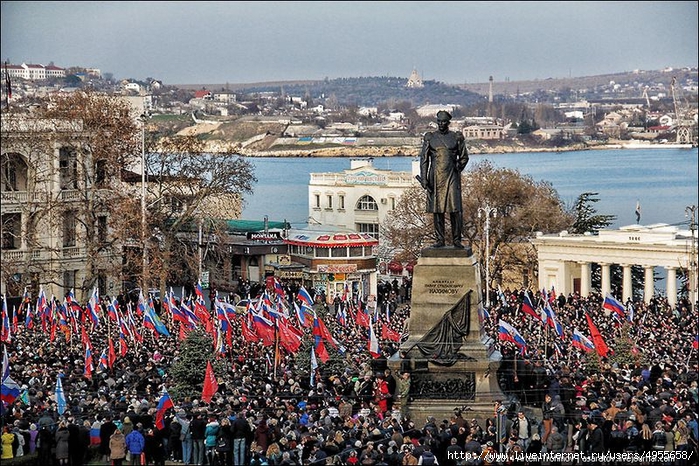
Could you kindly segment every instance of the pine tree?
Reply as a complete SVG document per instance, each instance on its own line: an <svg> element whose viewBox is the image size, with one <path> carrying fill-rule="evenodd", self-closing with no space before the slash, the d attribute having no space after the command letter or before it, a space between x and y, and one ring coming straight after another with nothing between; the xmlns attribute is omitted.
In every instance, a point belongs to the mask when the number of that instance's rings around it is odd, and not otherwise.
<svg viewBox="0 0 699 466"><path fill-rule="evenodd" d="M222 359L215 359L212 337L201 329L195 329L189 333L187 337L181 344L178 359L172 365L169 371L169 375L176 385L168 389L173 398L179 401L185 397L200 398L202 392L207 363L210 359L217 379L223 375L226 369L226 361Z"/></svg>

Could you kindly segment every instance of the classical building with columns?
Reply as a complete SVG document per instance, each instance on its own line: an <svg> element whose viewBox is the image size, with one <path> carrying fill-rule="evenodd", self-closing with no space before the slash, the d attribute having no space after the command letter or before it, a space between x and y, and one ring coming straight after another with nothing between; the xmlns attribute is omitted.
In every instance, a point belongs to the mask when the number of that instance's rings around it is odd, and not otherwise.
<svg viewBox="0 0 699 466"><path fill-rule="evenodd" d="M644 225L633 225L622 227L618 230L602 230L597 234L574 235L564 231L556 235L547 235L539 234L532 241L537 250L539 270L539 288L549 289L554 286L557 293L567 295L573 292L579 292L581 296L587 296L591 291L591 264L598 264L601 268L601 287L600 292L604 295L611 291L611 279L610 266L615 263L623 268L622 299L624 303L633 296L631 266L638 266L644 269L644 281L643 300L648 303L654 294L654 273L657 268L665 271L666 296L673 307L677 302L677 269L688 269L690 263L697 261L690 256L696 253L697 232L681 231L676 227L665 224ZM692 291L694 296L691 302L696 302L696 271L694 271Z"/></svg>

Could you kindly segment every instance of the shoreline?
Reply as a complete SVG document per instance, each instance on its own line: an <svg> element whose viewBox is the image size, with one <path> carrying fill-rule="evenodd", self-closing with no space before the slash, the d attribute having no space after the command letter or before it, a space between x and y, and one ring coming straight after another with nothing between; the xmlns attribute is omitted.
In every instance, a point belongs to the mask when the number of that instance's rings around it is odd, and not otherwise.
<svg viewBox="0 0 699 466"><path fill-rule="evenodd" d="M254 158L259 157L287 157L300 158L335 157L417 157L419 153L419 147L392 146L364 146L360 147L320 147L278 150L248 150L238 148L237 152L242 156ZM609 144L581 145L562 147L553 147L499 146L488 148L473 146L469 147L469 154L473 155L548 152L556 153L592 150L624 150L647 149L692 149L697 147L690 144L657 144L611 143Z"/></svg>

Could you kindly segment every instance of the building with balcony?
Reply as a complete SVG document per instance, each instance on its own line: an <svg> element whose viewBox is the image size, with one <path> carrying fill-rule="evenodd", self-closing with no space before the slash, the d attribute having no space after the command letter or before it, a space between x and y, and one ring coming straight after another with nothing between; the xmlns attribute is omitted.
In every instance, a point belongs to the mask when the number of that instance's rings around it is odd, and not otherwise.
<svg viewBox="0 0 699 466"><path fill-rule="evenodd" d="M2 293L9 297L21 295L26 286L35 297L41 284L47 296L62 297L73 288L77 299L83 300L95 285L103 294L117 293L121 287L117 271L121 264L120 251L113 245L98 248L88 247L88 243L108 245L110 235L109 214L94 208L88 218L86 208L95 197L108 195L111 183L92 162L91 154L86 149L89 136L84 130L81 120L43 120L3 116L1 124L2 143L1 218L1 257L2 263L0 285Z"/></svg>
<svg viewBox="0 0 699 466"><path fill-rule="evenodd" d="M417 159L412 162L412 172L400 172L374 168L372 157L350 160L350 169L339 173L311 173L308 189L309 209L309 224L329 226L350 230L360 233L366 233L377 239L379 238L379 227L390 211L394 210L400 197L408 188L417 185L415 177L419 172L419 163Z"/></svg>

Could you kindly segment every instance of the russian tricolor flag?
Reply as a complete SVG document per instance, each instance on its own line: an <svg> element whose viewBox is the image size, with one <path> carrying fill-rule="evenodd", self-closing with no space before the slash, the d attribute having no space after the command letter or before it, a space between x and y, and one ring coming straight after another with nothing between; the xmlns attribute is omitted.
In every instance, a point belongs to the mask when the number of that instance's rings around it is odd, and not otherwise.
<svg viewBox="0 0 699 466"><path fill-rule="evenodd" d="M526 294L525 292L524 297L522 304L522 311L541 321L541 316L536 310L527 292Z"/></svg>
<svg viewBox="0 0 699 466"><path fill-rule="evenodd" d="M609 293L606 294L602 307L619 315L620 318L625 318L625 308L623 304L617 300Z"/></svg>
<svg viewBox="0 0 699 466"><path fill-rule="evenodd" d="M545 313L546 311L547 321L561 339L564 339L564 335L562 325L558 322L554 312L552 308L548 302L544 306Z"/></svg>
<svg viewBox="0 0 699 466"><path fill-rule="evenodd" d="M297 294L297 298L303 303L310 307L314 306L313 305L313 300L312 298L306 289L302 286L301 286Z"/></svg>
<svg viewBox="0 0 699 466"><path fill-rule="evenodd" d="M523 353L526 347L526 341L516 329L506 321L500 320L499 323L499 339L505 341L509 341L515 344L521 351Z"/></svg>
<svg viewBox="0 0 699 466"><path fill-rule="evenodd" d="M573 333L572 338L572 345L586 352L594 351L595 347L593 342L585 336L576 328Z"/></svg>
<svg viewBox="0 0 699 466"><path fill-rule="evenodd" d="M165 428L164 416L167 410L174 407L174 405L167 391L165 389L157 406L156 417L156 427L161 430Z"/></svg>

